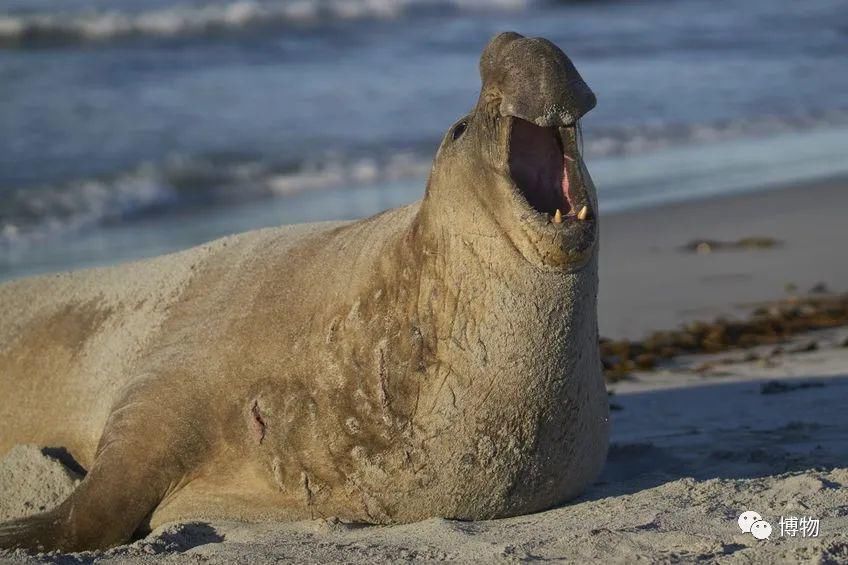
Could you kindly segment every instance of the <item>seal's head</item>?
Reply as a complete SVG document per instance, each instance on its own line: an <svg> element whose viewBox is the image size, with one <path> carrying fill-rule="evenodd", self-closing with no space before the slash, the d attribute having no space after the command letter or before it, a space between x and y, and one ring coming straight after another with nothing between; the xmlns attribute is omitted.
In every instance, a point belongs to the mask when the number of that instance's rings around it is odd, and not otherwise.
<svg viewBox="0 0 848 565"><path fill-rule="evenodd" d="M509 31L495 36L483 51L480 62L482 88L476 108L448 129L437 154L428 186L427 198L433 215L454 226L474 226L466 234L474 233L503 238L532 264L545 268L572 270L582 267L594 253L597 236L597 201L593 185L580 155L580 132L578 120L595 105L596 99L569 59L557 46L544 38L527 38Z"/></svg>

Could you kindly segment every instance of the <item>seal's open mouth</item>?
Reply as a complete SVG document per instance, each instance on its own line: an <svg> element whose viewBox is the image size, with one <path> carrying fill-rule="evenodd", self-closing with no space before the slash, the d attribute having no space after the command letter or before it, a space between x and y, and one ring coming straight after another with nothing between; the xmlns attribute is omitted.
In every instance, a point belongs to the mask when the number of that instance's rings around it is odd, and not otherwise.
<svg viewBox="0 0 848 565"><path fill-rule="evenodd" d="M543 214L554 223L574 221L586 221L593 216L581 174L577 126L557 127L541 127L520 118L512 118L509 146L509 170L515 186L530 206L539 214Z"/></svg>

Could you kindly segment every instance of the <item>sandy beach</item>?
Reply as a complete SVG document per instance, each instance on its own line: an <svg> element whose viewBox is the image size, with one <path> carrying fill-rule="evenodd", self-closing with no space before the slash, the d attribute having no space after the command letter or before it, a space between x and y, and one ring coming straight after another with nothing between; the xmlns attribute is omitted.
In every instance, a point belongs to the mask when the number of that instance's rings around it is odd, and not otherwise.
<svg viewBox="0 0 848 565"><path fill-rule="evenodd" d="M795 336L782 355L765 360L746 351L679 357L610 385L613 428L608 463L602 476L578 501L537 514L487 522L465 522L437 519L406 525L376 527L321 520L287 524L201 523L168 525L131 544L105 552L31 556L18 552L1 556L8 563L311 562L513 562L517 561L600 562L838 563L848 561L848 427L843 405L848 386L848 326ZM756 305L812 290L848 291L848 255L844 248L844 210L848 209L846 182L836 181L634 211L602 218L600 333L606 337L640 338L652 330L672 329L687 321L747 316ZM80 475L37 446L21 447L0 460L0 521L56 505L76 484ZM754 510L773 526L771 537L761 541L739 529L736 518L746 510ZM819 531L816 537L781 531L781 517L818 519ZM706 372L694 369L718 360L718 369ZM757 244L733 244L755 236Z"/></svg>

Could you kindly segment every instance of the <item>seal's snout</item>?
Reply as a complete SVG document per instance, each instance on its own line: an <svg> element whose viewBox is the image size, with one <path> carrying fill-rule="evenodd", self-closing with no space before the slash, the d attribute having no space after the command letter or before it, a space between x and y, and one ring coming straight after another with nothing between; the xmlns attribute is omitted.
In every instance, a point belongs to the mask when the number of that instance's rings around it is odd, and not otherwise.
<svg viewBox="0 0 848 565"><path fill-rule="evenodd" d="M508 182L509 199L503 208L517 223L518 229L507 228L508 235L525 256L546 266L567 267L586 265L597 239L597 204L593 186L580 153L580 118L595 106L596 98L565 53L547 39L529 38L509 32L496 35L484 49L480 61L482 84L481 95L471 120L472 127L477 123L477 138L496 145L487 153L495 170ZM501 226L510 225L508 219Z"/></svg>
<svg viewBox="0 0 848 565"><path fill-rule="evenodd" d="M483 99L489 101L488 106L490 113L496 105L499 117L508 119L510 132L507 151L509 172L515 185L532 209L559 225L566 219L587 220L591 212L589 199L584 188L580 164L578 119L595 105L595 97L566 55L554 44L543 38L527 38L515 33L508 32L497 35L489 42L481 57L480 69L483 82Z"/></svg>
<svg viewBox="0 0 848 565"><path fill-rule="evenodd" d="M487 98L499 100L500 115L520 118L542 127L570 126L596 105L596 98L565 53L545 38L527 38L511 31L494 36L481 54L480 71L484 93Z"/></svg>

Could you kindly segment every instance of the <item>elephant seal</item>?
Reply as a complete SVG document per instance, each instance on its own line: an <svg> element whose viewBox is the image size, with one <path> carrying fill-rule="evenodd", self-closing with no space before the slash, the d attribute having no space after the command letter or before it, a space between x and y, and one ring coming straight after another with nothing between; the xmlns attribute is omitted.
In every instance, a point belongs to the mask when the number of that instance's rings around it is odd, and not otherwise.
<svg viewBox="0 0 848 565"><path fill-rule="evenodd" d="M482 88L476 107L447 131L435 157L423 200L364 220L267 229L233 236L187 251L127 265L23 280L0 286L0 455L19 443L65 448L88 473L72 495L54 510L0 525L0 547L72 551L110 547L165 522L190 519L293 520L332 516L369 523L409 522L432 517L487 519L540 511L575 497L598 475L606 456L609 412L599 359L596 312L598 227L596 194L579 152L578 119L595 105L595 97L564 53L548 40L504 32L491 40L480 57Z"/></svg>

